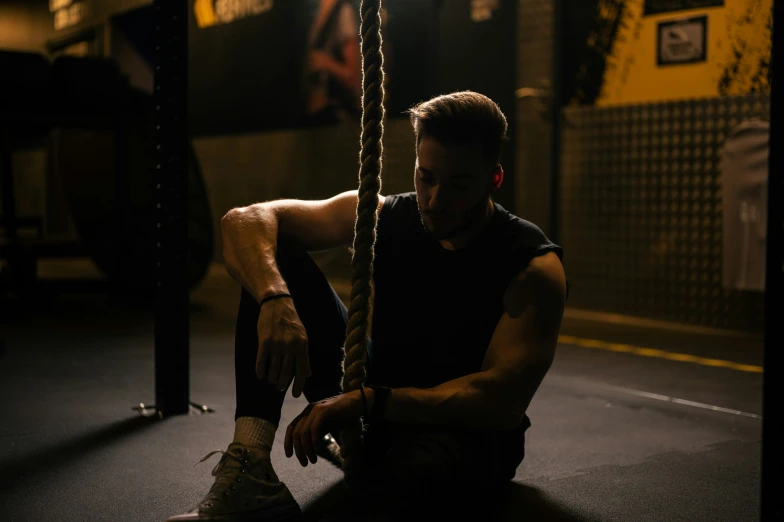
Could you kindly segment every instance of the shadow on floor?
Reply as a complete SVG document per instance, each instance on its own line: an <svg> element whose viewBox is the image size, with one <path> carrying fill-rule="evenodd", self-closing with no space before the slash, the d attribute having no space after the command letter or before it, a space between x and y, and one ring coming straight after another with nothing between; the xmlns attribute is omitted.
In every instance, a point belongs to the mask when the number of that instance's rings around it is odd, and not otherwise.
<svg viewBox="0 0 784 522"><path fill-rule="evenodd" d="M577 514L536 488L513 482L507 483L502 491L487 494L465 491L454 491L428 506L419 501L405 504L405 499L397 498L391 502L396 508L383 507L386 501L375 499L367 499L363 502L354 501L341 480L325 491L303 510L303 522L397 522L425 520L437 520L497 522L518 522L522 520L529 522L594 522L598 520Z"/></svg>
<svg viewBox="0 0 784 522"><path fill-rule="evenodd" d="M95 431L69 440L46 447L0 463L0 489L9 492L15 488L23 486L32 478L38 475L62 468L85 455L111 445L124 438L128 437L145 429L160 421L156 417L139 415L110 424Z"/></svg>

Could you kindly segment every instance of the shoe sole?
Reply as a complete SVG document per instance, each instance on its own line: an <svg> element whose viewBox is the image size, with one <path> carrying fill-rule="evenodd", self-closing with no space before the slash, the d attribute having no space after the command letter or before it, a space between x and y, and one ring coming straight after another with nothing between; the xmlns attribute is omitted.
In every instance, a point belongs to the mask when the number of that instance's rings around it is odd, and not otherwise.
<svg viewBox="0 0 784 522"><path fill-rule="evenodd" d="M183 518L174 520L186 522L197 522L201 521L218 522L287 522L301 519L303 515L299 505L285 505L247 513L233 513L218 515L213 515L203 518L199 518L198 515L194 518Z"/></svg>

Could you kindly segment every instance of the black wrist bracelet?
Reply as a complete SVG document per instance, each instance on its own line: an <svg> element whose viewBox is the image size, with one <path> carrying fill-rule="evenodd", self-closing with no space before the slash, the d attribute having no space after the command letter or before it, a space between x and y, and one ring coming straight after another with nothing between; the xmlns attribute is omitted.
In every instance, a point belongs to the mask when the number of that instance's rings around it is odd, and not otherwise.
<svg viewBox="0 0 784 522"><path fill-rule="evenodd" d="M370 423L378 425L382 423L384 416L386 407L386 403L388 396L391 391L391 387L381 386L369 386L374 392L374 403L373 408L370 414Z"/></svg>
<svg viewBox="0 0 784 522"><path fill-rule="evenodd" d="M361 394L363 401L363 413L364 411L363 417L366 421L368 418L368 413L366 396L364 391L364 387L360 386L359 390Z"/></svg>
<svg viewBox="0 0 784 522"><path fill-rule="evenodd" d="M277 299L284 298L291 298L293 299L291 295L287 293L283 293L279 294L276 294L265 298L260 301L259 306L260 307L267 302L270 301Z"/></svg>

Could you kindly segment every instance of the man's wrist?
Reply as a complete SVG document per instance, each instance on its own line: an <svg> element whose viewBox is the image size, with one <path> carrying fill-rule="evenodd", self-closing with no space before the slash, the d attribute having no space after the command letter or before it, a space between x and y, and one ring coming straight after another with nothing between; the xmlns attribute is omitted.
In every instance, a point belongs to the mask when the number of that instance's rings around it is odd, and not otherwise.
<svg viewBox="0 0 784 522"><path fill-rule="evenodd" d="M364 386L359 389L355 390L349 394L353 393L359 409L360 411L359 416L364 417L366 421L371 416L374 402L374 392L370 387Z"/></svg>
<svg viewBox="0 0 784 522"><path fill-rule="evenodd" d="M375 400L375 391L371 388L366 386L363 387L365 395L367 402L367 406L368 416L372 413Z"/></svg>
<svg viewBox="0 0 784 522"><path fill-rule="evenodd" d="M281 295L290 294L290 293L285 283L270 285L264 285L261 290L257 292L256 299L256 303L261 303L263 300L276 295Z"/></svg>
<svg viewBox="0 0 784 522"><path fill-rule="evenodd" d="M372 388L373 398L373 407L370 411L369 416L371 423L381 424L385 421L387 405L392 390L389 386L376 385Z"/></svg>

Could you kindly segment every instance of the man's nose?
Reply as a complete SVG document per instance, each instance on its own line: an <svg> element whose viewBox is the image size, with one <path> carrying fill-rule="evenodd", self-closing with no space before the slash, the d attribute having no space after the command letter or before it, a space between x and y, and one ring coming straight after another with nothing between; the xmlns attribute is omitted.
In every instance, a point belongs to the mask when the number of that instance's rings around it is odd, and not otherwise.
<svg viewBox="0 0 784 522"><path fill-rule="evenodd" d="M446 206L447 198L448 197L445 191L439 186L431 188L429 206L432 211L440 212Z"/></svg>

